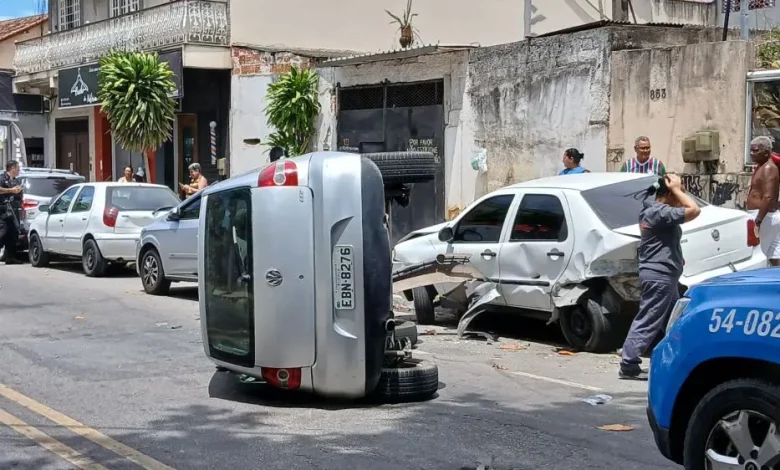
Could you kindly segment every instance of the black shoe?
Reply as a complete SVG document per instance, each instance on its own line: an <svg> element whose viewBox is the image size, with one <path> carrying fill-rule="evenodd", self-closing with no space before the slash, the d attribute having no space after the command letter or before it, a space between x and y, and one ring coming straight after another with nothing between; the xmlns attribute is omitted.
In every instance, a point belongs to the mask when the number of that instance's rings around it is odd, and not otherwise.
<svg viewBox="0 0 780 470"><path fill-rule="evenodd" d="M648 371L643 369L639 369L635 371L627 371L622 368L619 371L619 378L623 380L648 381L649 377Z"/></svg>

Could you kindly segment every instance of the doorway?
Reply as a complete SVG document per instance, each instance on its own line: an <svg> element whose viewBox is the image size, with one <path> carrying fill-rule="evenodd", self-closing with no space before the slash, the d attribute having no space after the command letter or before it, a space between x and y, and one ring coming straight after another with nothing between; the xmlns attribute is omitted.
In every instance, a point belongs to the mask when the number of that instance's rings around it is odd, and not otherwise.
<svg viewBox="0 0 780 470"><path fill-rule="evenodd" d="M188 169L189 165L195 162L199 162L198 149L198 122L196 114L179 114L177 118L178 120L178 127L177 136L179 153L178 164L180 179L183 184L188 184L190 180Z"/></svg>
<svg viewBox="0 0 780 470"><path fill-rule="evenodd" d="M83 176L89 181L90 177L89 136L89 121L87 117L82 119L61 119L55 120L56 156L56 165L58 169L71 170Z"/></svg>

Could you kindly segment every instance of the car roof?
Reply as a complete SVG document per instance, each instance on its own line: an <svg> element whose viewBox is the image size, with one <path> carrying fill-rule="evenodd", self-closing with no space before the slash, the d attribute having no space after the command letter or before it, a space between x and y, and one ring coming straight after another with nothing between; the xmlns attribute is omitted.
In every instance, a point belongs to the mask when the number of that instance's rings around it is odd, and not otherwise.
<svg viewBox="0 0 780 470"><path fill-rule="evenodd" d="M67 179L85 179L85 176L79 174L68 170L41 168L22 168L19 174L19 177L30 178L47 178L53 176L61 177Z"/></svg>
<svg viewBox="0 0 780 470"><path fill-rule="evenodd" d="M537 188L560 189L579 191L584 191L599 187L650 177L652 175L641 173L617 172L592 172L572 175L561 175L536 179L515 184L506 188L519 189Z"/></svg>

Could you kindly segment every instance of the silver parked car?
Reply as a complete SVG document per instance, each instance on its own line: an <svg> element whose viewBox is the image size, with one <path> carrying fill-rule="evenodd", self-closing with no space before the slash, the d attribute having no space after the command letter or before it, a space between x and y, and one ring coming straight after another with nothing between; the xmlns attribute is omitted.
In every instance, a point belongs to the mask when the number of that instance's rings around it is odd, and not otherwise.
<svg viewBox="0 0 780 470"><path fill-rule="evenodd" d="M412 358L410 344L396 336L392 310L392 271L382 175L376 165L361 155L332 152L319 152L276 162L260 170L241 175L203 190L198 246L200 315L205 353L217 366L266 381L268 385L288 390L303 390L330 396L361 397L376 392L389 399L430 397L438 390L438 370L434 364Z"/></svg>
<svg viewBox="0 0 780 470"><path fill-rule="evenodd" d="M198 261L197 244L201 198L201 193L197 193L157 219L143 229L136 250L136 268L144 289L150 295L166 295L172 282L198 282Z"/></svg>

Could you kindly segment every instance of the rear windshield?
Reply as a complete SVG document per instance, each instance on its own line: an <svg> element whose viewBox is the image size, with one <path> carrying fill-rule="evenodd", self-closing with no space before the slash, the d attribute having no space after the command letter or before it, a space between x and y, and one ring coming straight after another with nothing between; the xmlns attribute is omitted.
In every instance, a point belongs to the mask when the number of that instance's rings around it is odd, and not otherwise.
<svg viewBox="0 0 780 470"><path fill-rule="evenodd" d="M78 178L69 178L54 176L41 178L20 177L20 180L23 187L24 194L34 196L49 198L56 196L70 187L74 185L85 181L84 177Z"/></svg>
<svg viewBox="0 0 780 470"><path fill-rule="evenodd" d="M147 186L125 187L120 187L116 186L108 188L107 199L107 206L116 208L121 211L152 211L175 207L181 202L173 191L166 187L151 187Z"/></svg>
<svg viewBox="0 0 780 470"><path fill-rule="evenodd" d="M647 177L600 187L582 192L582 196L606 226L611 230L637 224L639 215L647 189L658 179L654 176ZM696 196L686 193L695 200L701 208L708 204Z"/></svg>

